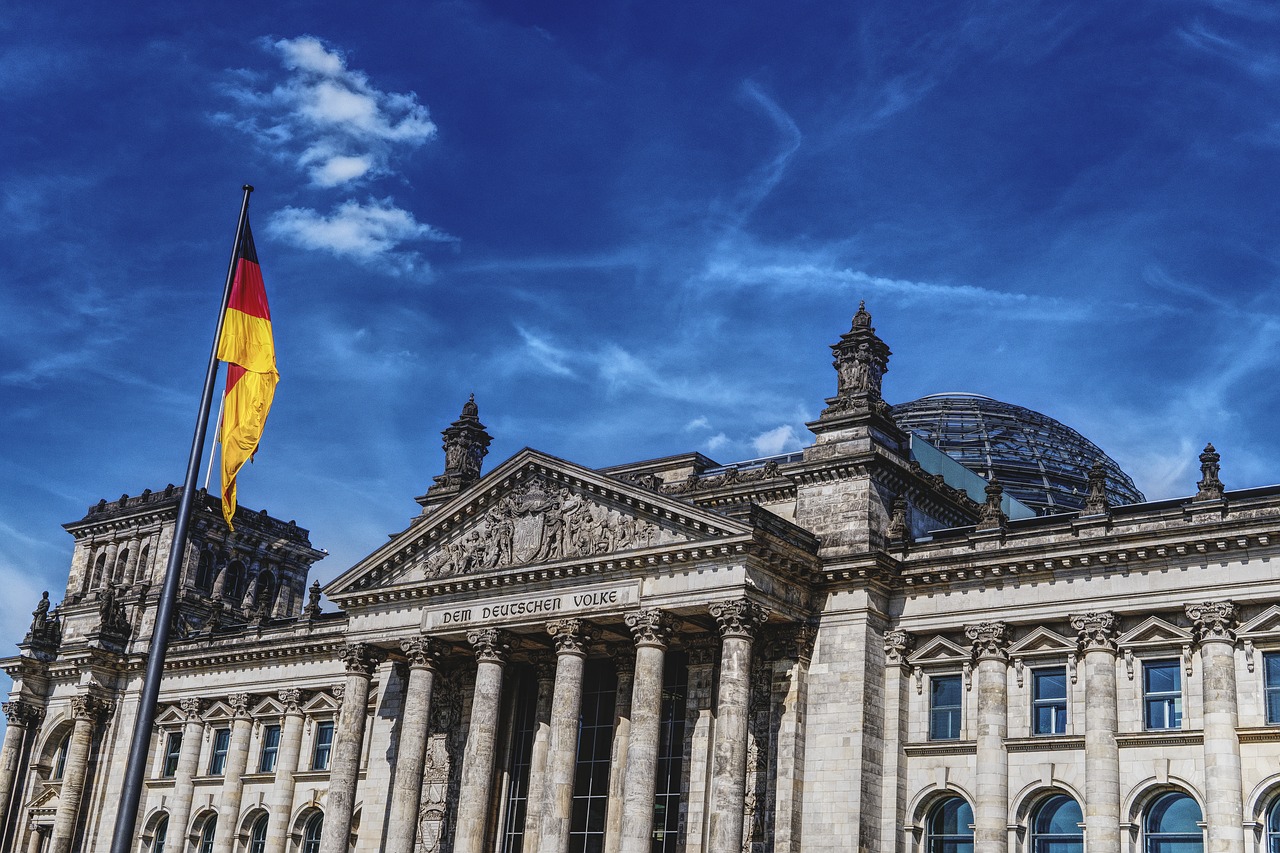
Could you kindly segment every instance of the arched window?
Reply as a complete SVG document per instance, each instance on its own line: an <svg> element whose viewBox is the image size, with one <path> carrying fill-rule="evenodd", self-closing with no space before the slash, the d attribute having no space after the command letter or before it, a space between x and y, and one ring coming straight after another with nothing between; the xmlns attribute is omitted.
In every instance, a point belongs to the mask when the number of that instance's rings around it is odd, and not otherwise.
<svg viewBox="0 0 1280 853"><path fill-rule="evenodd" d="M149 544L143 546L140 552L138 561L135 567L134 576L129 579L130 583L134 583L144 579L149 576L147 565L149 558Z"/></svg>
<svg viewBox="0 0 1280 853"><path fill-rule="evenodd" d="M268 814L262 814L255 822L252 827L249 848L249 853L264 853L267 838L268 818Z"/></svg>
<svg viewBox="0 0 1280 853"><path fill-rule="evenodd" d="M210 815L206 820L202 829L198 850L198 853L212 853L214 846L214 838L216 829L217 819L217 815Z"/></svg>
<svg viewBox="0 0 1280 853"><path fill-rule="evenodd" d="M104 575L106 568L106 552L99 554L95 562L88 590L91 591L99 588L102 584Z"/></svg>
<svg viewBox="0 0 1280 853"><path fill-rule="evenodd" d="M112 575L113 582L118 583L125 581L125 573L127 568L129 553L128 548L123 548L118 553Z"/></svg>
<svg viewBox="0 0 1280 853"><path fill-rule="evenodd" d="M319 853L323 826L323 813L317 812L306 822L302 847L302 853Z"/></svg>
<svg viewBox="0 0 1280 853"><path fill-rule="evenodd" d="M950 797L936 805L931 811L927 820L926 833L926 853L974 853L974 836L972 828L973 818L972 809L966 801L959 797Z"/></svg>
<svg viewBox="0 0 1280 853"><path fill-rule="evenodd" d="M234 605L238 605L245 594L245 570L243 565L239 560L230 562L226 570L227 574L222 596L231 600Z"/></svg>
<svg viewBox="0 0 1280 853"><path fill-rule="evenodd" d="M1032 821L1032 842L1031 853L1083 853L1083 831L1080 825L1083 821L1081 808L1073 798L1065 795L1056 795L1048 798L1039 806Z"/></svg>
<svg viewBox="0 0 1280 853"><path fill-rule="evenodd" d="M1280 853L1280 799L1277 799L1271 806L1267 822L1266 849L1267 853Z"/></svg>
<svg viewBox="0 0 1280 853"><path fill-rule="evenodd" d="M168 824L168 817L166 816L160 818L153 832L153 839L151 847L151 853L165 853Z"/></svg>
<svg viewBox="0 0 1280 853"><path fill-rule="evenodd" d="M70 732L63 737L58 746L54 756L52 772L50 779L54 781L61 780L64 775L67 756L70 740Z"/></svg>
<svg viewBox="0 0 1280 853"><path fill-rule="evenodd" d="M1172 792L1160 796L1149 807L1144 823L1145 846L1144 853L1203 853L1203 835L1198 825L1203 816L1198 805L1189 795L1179 792Z"/></svg>
<svg viewBox="0 0 1280 853"><path fill-rule="evenodd" d="M276 597L276 584L274 574L269 570L264 569L257 575L257 585L254 603L254 609L262 608L268 615L270 614Z"/></svg>
<svg viewBox="0 0 1280 853"><path fill-rule="evenodd" d="M213 554L207 550L200 553L195 582L197 589L206 593L211 593L214 581L213 558Z"/></svg>

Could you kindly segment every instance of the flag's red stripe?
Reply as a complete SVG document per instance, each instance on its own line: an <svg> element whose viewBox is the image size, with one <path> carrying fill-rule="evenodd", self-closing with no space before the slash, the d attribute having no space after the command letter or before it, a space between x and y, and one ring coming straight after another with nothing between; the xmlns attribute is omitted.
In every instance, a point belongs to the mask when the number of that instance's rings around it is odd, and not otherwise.
<svg viewBox="0 0 1280 853"><path fill-rule="evenodd" d="M270 320L270 315L261 271L258 264L241 258L238 262L229 303L229 307L243 312L248 315Z"/></svg>
<svg viewBox="0 0 1280 853"><path fill-rule="evenodd" d="M227 377L225 394L229 395L236 384L247 372L245 368L235 363L228 363Z"/></svg>

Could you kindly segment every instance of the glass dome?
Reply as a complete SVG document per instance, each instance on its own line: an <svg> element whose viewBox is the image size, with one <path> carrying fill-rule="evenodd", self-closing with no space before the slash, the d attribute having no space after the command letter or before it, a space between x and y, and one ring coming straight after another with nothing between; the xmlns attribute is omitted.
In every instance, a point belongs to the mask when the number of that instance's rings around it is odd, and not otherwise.
<svg viewBox="0 0 1280 853"><path fill-rule="evenodd" d="M1010 495L1041 513L1081 510L1087 495L1088 472L1096 460L1105 467L1107 494L1112 505L1140 503L1146 499L1116 462L1080 433L1052 418L1032 410L976 394L950 393L931 395L892 407L892 415L901 428L922 438L988 480L994 475Z"/></svg>

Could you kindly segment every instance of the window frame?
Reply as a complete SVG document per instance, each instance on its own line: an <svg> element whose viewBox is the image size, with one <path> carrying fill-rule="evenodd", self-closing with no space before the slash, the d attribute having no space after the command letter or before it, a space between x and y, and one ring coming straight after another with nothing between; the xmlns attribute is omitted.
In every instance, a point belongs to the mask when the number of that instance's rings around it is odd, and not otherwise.
<svg viewBox="0 0 1280 853"><path fill-rule="evenodd" d="M316 721L311 753L311 767L312 771L326 772L330 771L335 730L336 726L333 719ZM322 743L320 735L323 730L328 732L327 742ZM322 750L324 755L323 766L321 766L319 758Z"/></svg>
<svg viewBox="0 0 1280 853"><path fill-rule="evenodd" d="M183 736L182 730L166 732L165 747L162 757L160 778L169 779L174 778L180 761Z"/></svg>
<svg viewBox="0 0 1280 853"><path fill-rule="evenodd" d="M258 766L258 773L274 773L278 762L279 747L281 732L281 724L269 724L263 726Z"/></svg>
<svg viewBox="0 0 1280 853"><path fill-rule="evenodd" d="M212 853L214 848L217 820L217 814L211 814L205 821L202 826L201 833L197 849L197 853Z"/></svg>
<svg viewBox="0 0 1280 853"><path fill-rule="evenodd" d="M1182 661L1177 658L1153 658L1142 661L1142 716L1144 731L1177 731L1183 728L1184 713L1183 704L1185 685L1182 668ZM1168 669L1177 676L1177 689L1172 691L1154 691L1150 689L1149 675L1155 668ZM1153 723L1152 702L1162 703L1164 726ZM1173 724L1169 724L1171 713L1177 717Z"/></svg>
<svg viewBox="0 0 1280 853"><path fill-rule="evenodd" d="M319 853L320 845L323 833L324 813L318 810L309 817L303 827L303 839L300 853Z"/></svg>
<svg viewBox="0 0 1280 853"><path fill-rule="evenodd" d="M248 847L248 853L265 853L269 820L269 815L264 813L255 820L250 831L250 837Z"/></svg>
<svg viewBox="0 0 1280 853"><path fill-rule="evenodd" d="M1047 796L1037 804L1031 814L1028 824L1030 840L1029 853L1041 853L1042 846L1050 851L1055 850L1064 843L1077 844L1080 851L1084 851L1083 809L1080 803L1067 793L1057 792ZM1039 826L1046 810L1058 803L1072 802L1081 815L1081 821L1077 824L1078 832L1069 834L1042 831Z"/></svg>
<svg viewBox="0 0 1280 853"><path fill-rule="evenodd" d="M1067 666L1045 666L1031 669L1031 730L1033 735L1042 737L1063 735L1067 734L1067 725L1069 721L1069 712L1070 690ZM1041 679L1060 675L1063 687L1061 696L1046 699L1040 696ZM1050 721L1048 730L1040 730L1040 709L1050 709Z"/></svg>
<svg viewBox="0 0 1280 853"><path fill-rule="evenodd" d="M208 776L218 776L225 775L226 761L229 750L230 735L231 731L229 727L221 727L214 730L212 740L208 768Z"/></svg>
<svg viewBox="0 0 1280 853"><path fill-rule="evenodd" d="M1141 818L1142 840L1142 853L1159 853L1159 849L1154 847L1155 842L1198 842L1201 846L1201 853L1204 851L1204 812L1199 802L1188 793L1182 790L1167 790L1152 798L1146 805ZM1200 814L1200 818L1196 823L1197 831L1184 833L1168 832L1152 833L1151 828L1151 819L1154 811L1160 804L1174 798L1184 798L1192 802Z"/></svg>
<svg viewBox="0 0 1280 853"><path fill-rule="evenodd" d="M969 853L973 853L975 841L973 823L965 824L968 833L941 834L936 832L935 824L946 806L954 802L958 802L969 810L971 821L973 816L973 807L964 797L953 793L934 803L925 815L924 824L924 844L923 848L926 853L942 853L955 847L950 845L967 844Z"/></svg>
<svg viewBox="0 0 1280 853"><path fill-rule="evenodd" d="M945 742L961 740L964 732L964 673L941 672L929 674L928 719L928 741L933 742ZM935 686L944 682L954 682L958 689L958 703L954 705L936 705ZM950 721L954 724L954 734L940 734L940 729L936 724L938 712L948 712Z"/></svg>
<svg viewBox="0 0 1280 853"><path fill-rule="evenodd" d="M167 845L167 836L169 824L169 818L168 814L164 814L156 823L152 832L152 839L150 853L164 853Z"/></svg>
<svg viewBox="0 0 1280 853"><path fill-rule="evenodd" d="M1276 677L1276 683L1271 683L1271 677L1270 665L1273 661L1280 665L1280 651L1263 652L1263 664L1262 668L1263 678L1263 715L1266 725L1273 726L1280 726L1280 666L1277 667ZM1273 715L1273 695L1275 699L1275 714Z"/></svg>

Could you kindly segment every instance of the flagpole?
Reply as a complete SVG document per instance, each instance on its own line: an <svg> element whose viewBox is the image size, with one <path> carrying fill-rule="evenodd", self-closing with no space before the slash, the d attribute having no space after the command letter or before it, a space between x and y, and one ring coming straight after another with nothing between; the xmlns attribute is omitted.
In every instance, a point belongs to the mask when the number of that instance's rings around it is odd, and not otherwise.
<svg viewBox="0 0 1280 853"><path fill-rule="evenodd" d="M220 444L220 439L222 424L223 408L225 401L225 395L219 398L218 414L215 417L215 448L210 454L209 464L206 469L206 475L204 481L204 489L207 490L211 477L211 473L214 462L215 455Z"/></svg>
<svg viewBox="0 0 1280 853"><path fill-rule="evenodd" d="M237 256L246 225L249 199L254 187L246 184L242 187L243 199L227 272L215 334L207 368L197 420L179 504L164 582L148 653L145 676L132 738L125 778L110 849L111 853L131 853L154 719L184 555L218 368L217 352L235 273ZM178 833L186 832L181 826Z"/></svg>

